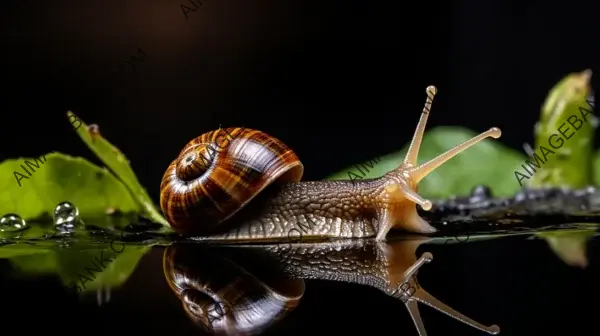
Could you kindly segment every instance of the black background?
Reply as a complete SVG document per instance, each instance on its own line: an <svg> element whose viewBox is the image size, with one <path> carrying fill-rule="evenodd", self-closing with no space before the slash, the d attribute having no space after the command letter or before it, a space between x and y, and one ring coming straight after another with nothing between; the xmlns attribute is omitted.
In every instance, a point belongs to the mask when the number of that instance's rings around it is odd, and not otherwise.
<svg viewBox="0 0 600 336"><path fill-rule="evenodd" d="M88 123L99 123L101 133L128 156L141 181L156 200L163 171L189 140L219 126L242 126L260 129L282 140L296 151L305 165L305 179L318 179L353 164L399 149L410 140L425 100L425 88L433 83L439 89L428 125L461 125L480 132L496 125L504 131L500 141L520 150L524 142L532 142L533 126L548 90L566 74L588 68L596 70L600 57L596 36L598 29L593 2L481 2L477 1L396 3L388 1L278 1L207 0L197 11L184 16L177 1L56 1L33 4L26 1L4 1L0 11L3 58L1 105L0 157L36 156L54 150L95 159L66 121L65 112L69 108ZM140 48L149 56L138 65L134 76L126 65L122 89L114 87L111 75Z"/></svg>
<svg viewBox="0 0 600 336"><path fill-rule="evenodd" d="M280 139L296 151L305 165L305 179L319 179L352 164L400 149L410 139L425 100L425 88L432 83L439 88L428 126L460 125L480 132L496 125L504 131L500 142L520 150L523 143L532 141L533 126L548 90L566 74L588 68L600 72L598 5L592 1L478 1L430 2L362 1L208 0L186 20L177 1L5 1L0 6L1 77L3 84L0 94L0 159L23 156L36 156L52 151L84 156L98 162L76 135L64 115L69 108L88 123L99 123L101 133L126 154L139 178L157 202L160 179L167 166L189 140L220 125L258 128ZM515 291L496 305L477 295L467 299L478 320L511 325L506 335L537 333L568 325L593 333L591 316L583 316L584 307L570 311L576 301L595 309L582 289L574 298L568 289L592 278L559 262L548 249L533 249L530 242L494 250L493 244L459 253L443 267L455 267L442 282L434 296L448 284L448 297L458 285L462 294L471 286L478 291ZM307 304L301 333L320 328L309 318L314 310L345 309L347 315L340 313L329 325L357 320L366 325L395 325L388 298L372 307L366 303L374 292L333 283L314 286L319 297L334 292L328 308L320 305L313 291L313 305ZM18 304L29 308L22 314L50 314L45 320L57 324L38 328L61 329L61 319L77 314L57 301L45 301L43 310L28 297ZM125 75L122 89L114 88L111 75L140 48L148 55L132 75ZM132 308L125 305L115 311L113 334L123 325L135 325L147 332L165 330L174 319L152 320L166 328L141 328L138 321L127 320ZM393 305L403 324L393 333L415 332L398 302ZM103 321L80 313L81 328L92 328ZM475 266L467 264L471 253L479 254L478 264L490 263L480 275ZM33 284L10 284L22 296ZM545 270L525 275L527 285L518 284L525 270ZM378 319L378 305L389 311ZM549 280L566 288L548 287ZM17 296L6 304L18 305ZM505 281L515 282L510 286L498 286ZM152 298L152 290L139 297ZM451 329L462 334L467 328ZM526 266L535 259L535 268ZM541 291L550 296L542 300ZM436 334L451 330L440 328Z"/></svg>

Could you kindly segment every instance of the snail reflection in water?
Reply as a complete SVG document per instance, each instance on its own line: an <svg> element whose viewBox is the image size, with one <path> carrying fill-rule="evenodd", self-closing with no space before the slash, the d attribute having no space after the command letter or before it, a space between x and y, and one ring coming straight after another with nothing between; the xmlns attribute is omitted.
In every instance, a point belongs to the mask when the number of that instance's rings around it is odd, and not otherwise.
<svg viewBox="0 0 600 336"><path fill-rule="evenodd" d="M495 127L451 149L428 162L418 165L417 157L436 88L432 86L427 88L427 99L404 162L399 167L376 179L353 181L300 181L304 167L294 152L279 140L260 131L240 128L230 128L206 133L188 143L165 172L161 185L160 202L163 212L175 231L184 234L202 236L196 239L210 239L230 242L286 240L292 230L302 229L303 238L348 238L375 237L379 241L385 240L388 232L393 226L417 233L431 233L437 230L417 214L416 203L426 210L432 209L432 202L417 194L417 185L427 175L448 160L487 137L499 138L502 132ZM207 156L213 158L208 166L200 161Z"/></svg>
<svg viewBox="0 0 600 336"><path fill-rule="evenodd" d="M425 253L417 260L415 253L418 246L430 240L422 237L415 240L406 240L387 243L370 240L341 240L323 243L275 245L268 246L214 247L187 245L174 245L167 248L163 261L165 276L172 289L182 301L186 313L197 323L216 334L253 334L263 331L277 319L282 317L297 305L304 292L304 279L315 279L350 282L374 287L402 301L406 306L421 336L427 335L416 302L421 302L473 327L490 334L498 334L500 330L496 324L488 327L478 323L454 310L438 300L420 287L416 277L419 268L433 259L431 253Z"/></svg>
<svg viewBox="0 0 600 336"><path fill-rule="evenodd" d="M287 279L282 272L274 272L268 261L263 258L259 262L247 263L252 269L244 268L212 248L190 245L175 245L167 248L164 255L163 264L165 276L171 288L181 300L186 314L197 324L211 333L233 335L259 333L296 307L304 292L304 282L300 279Z"/></svg>

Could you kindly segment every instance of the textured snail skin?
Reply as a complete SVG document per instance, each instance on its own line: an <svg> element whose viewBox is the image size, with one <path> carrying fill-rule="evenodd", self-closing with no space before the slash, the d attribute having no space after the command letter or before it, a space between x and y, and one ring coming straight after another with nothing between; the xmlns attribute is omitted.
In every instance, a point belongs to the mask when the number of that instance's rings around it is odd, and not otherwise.
<svg viewBox="0 0 600 336"><path fill-rule="evenodd" d="M427 90L427 100L405 159L400 166L377 179L354 181L300 181L304 168L295 153L279 140L260 131L241 128L230 128L206 133L188 143L166 171L161 184L161 208L174 230L182 234L201 236L196 239L233 242L254 241L288 241L292 238L353 238L374 237L380 241L384 240L390 229L394 227L417 233L431 233L437 231L417 214L416 203L426 210L431 210L432 202L417 194L417 185L428 174L448 160L487 137L499 138L500 129L492 128L421 165L417 165L417 157L431 105L436 89L431 85Z"/></svg>
<svg viewBox="0 0 600 336"><path fill-rule="evenodd" d="M382 191L386 180L364 180L359 182L341 181L311 181L282 184L265 190L265 195L257 200L258 207L241 210L239 217L233 217L225 229L217 233L213 233L209 238L217 240L251 240L255 241L280 240L285 240L302 235L303 239L331 237L351 238L374 237L377 232L379 203L385 196Z"/></svg>

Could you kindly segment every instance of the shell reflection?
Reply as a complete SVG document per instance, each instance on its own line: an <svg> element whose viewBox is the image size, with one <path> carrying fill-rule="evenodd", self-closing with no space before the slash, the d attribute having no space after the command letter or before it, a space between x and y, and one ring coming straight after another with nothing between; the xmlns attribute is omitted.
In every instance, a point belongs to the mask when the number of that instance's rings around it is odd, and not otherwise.
<svg viewBox="0 0 600 336"><path fill-rule="evenodd" d="M260 333L296 307L304 292L304 281L300 279L285 279L284 274L264 265L264 261L250 262L246 264L257 265L261 268L248 269L219 254L216 248L209 248L185 245L169 246L164 253L163 264L165 276L171 288L180 299L187 314L195 323L211 333L233 335Z"/></svg>

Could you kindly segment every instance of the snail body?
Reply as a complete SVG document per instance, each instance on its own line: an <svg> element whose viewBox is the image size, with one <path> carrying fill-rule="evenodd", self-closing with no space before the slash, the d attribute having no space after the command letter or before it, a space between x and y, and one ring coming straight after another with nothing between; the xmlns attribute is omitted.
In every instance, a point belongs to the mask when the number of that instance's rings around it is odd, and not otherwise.
<svg viewBox="0 0 600 336"><path fill-rule="evenodd" d="M432 171L453 157L487 137L499 138L501 131L494 127L451 149L428 162L418 165L417 157L436 88L431 86L427 88L427 99L404 162L398 167L379 178L359 181L301 181L303 166L295 153L279 140L260 131L242 128L227 128L206 133L188 143L165 172L161 185L160 202L162 210L174 230L182 234L201 236L207 239L233 241L276 241L289 240L290 236L306 238L354 238L373 237L382 242L392 226L416 233L432 233L437 230L418 215L416 205L420 205L425 210L431 210L432 203L417 193L418 183Z"/></svg>

